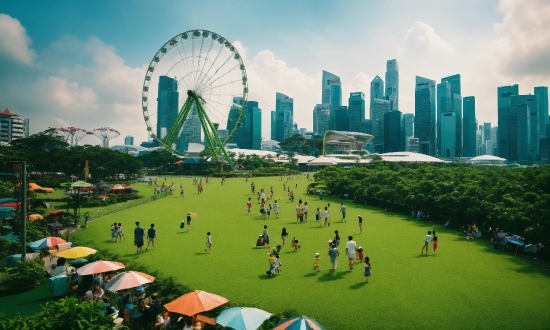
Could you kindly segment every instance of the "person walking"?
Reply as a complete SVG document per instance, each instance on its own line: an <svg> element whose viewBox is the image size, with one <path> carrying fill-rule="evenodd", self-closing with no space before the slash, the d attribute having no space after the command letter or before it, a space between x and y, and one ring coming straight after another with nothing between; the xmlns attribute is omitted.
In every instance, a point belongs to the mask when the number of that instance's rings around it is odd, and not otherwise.
<svg viewBox="0 0 550 330"><path fill-rule="evenodd" d="M343 202L342 204L341 202L340 211L341 215L342 213L342 222L346 222L346 207Z"/></svg>
<svg viewBox="0 0 550 330"><path fill-rule="evenodd" d="M330 249L328 252L329 257L331 262L332 268L336 273L337 265L337 257L339 256L339 252L336 246L337 245L332 244Z"/></svg>
<svg viewBox="0 0 550 330"><path fill-rule="evenodd" d="M362 234L363 224L363 220L361 216L362 215L358 215L358 220L359 224L360 234Z"/></svg>
<svg viewBox="0 0 550 330"><path fill-rule="evenodd" d="M348 236L348 241L346 244L346 254L348 258L349 266L349 270L352 271L353 269L354 262L357 245L352 236Z"/></svg>
<svg viewBox="0 0 550 330"><path fill-rule="evenodd" d="M330 222L329 215L328 207L326 205L322 215L324 219L324 226L326 227L328 223L328 226L330 226Z"/></svg>
<svg viewBox="0 0 550 330"><path fill-rule="evenodd" d="M321 271L320 266L320 257L319 253L315 253L314 261L313 265L313 269L315 272L319 272Z"/></svg>
<svg viewBox="0 0 550 330"><path fill-rule="evenodd" d="M136 247L136 257L140 258L139 257L141 250L144 244L144 229L140 226L140 222L138 221L135 223L136 227L134 230L134 244Z"/></svg>
<svg viewBox="0 0 550 330"><path fill-rule="evenodd" d="M428 254L429 248L429 243L430 243L432 239L431 235L431 231L428 231L428 232L424 239L424 244L421 250L421 255L423 255L424 248L425 250L426 248L426 255Z"/></svg>
<svg viewBox="0 0 550 330"><path fill-rule="evenodd" d="M282 243L282 247L283 246L285 245L285 241L288 237L289 236L287 231L285 226L284 228L283 226L281 234Z"/></svg>
<svg viewBox="0 0 550 330"><path fill-rule="evenodd" d="M249 196L247 203L247 214L250 215L251 211L252 204L251 199Z"/></svg>
<svg viewBox="0 0 550 330"><path fill-rule="evenodd" d="M277 219L279 218L279 205L277 201L278 200L275 200L273 206L273 210L275 214Z"/></svg>
<svg viewBox="0 0 550 330"><path fill-rule="evenodd" d="M366 281L368 284L371 275L371 271L372 267L371 266L370 259L367 255L364 260L365 264L364 277L365 275Z"/></svg>
<svg viewBox="0 0 550 330"><path fill-rule="evenodd" d="M302 208L302 212L304 216L304 220L307 224L308 220L308 211L309 209L308 204L309 203L305 202L303 207Z"/></svg>
<svg viewBox="0 0 550 330"><path fill-rule="evenodd" d="M152 244L152 250L154 250L154 242L156 238L156 231L154 227L154 224L151 224L150 228L148 229L147 236L148 243L146 249L147 250L148 250L149 244Z"/></svg>
<svg viewBox="0 0 550 330"><path fill-rule="evenodd" d="M212 245L211 233L209 232L207 232L206 241L206 248L203 250L210 252L208 253L212 253L211 249Z"/></svg>
<svg viewBox="0 0 550 330"><path fill-rule="evenodd" d="M267 227L267 225L264 225L263 234L265 240L265 244L266 244L268 248L270 248L270 244L269 235Z"/></svg>
<svg viewBox="0 0 550 330"><path fill-rule="evenodd" d="M435 233L435 231L434 229L432 243L434 255L435 257L436 253L438 246L438 238Z"/></svg>
<svg viewBox="0 0 550 330"><path fill-rule="evenodd" d="M191 221L192 219L191 214L192 213L188 212L186 217L186 221L188 233L190 230Z"/></svg>

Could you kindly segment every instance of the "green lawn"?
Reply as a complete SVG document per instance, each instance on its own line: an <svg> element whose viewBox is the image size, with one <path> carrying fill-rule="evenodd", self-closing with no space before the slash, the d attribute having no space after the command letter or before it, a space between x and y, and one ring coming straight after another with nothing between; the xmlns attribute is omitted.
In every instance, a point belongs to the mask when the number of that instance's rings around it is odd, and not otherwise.
<svg viewBox="0 0 550 330"><path fill-rule="evenodd" d="M280 199L282 218L265 220L260 217L256 199L250 192L250 183L242 179L230 179L222 186L219 179L212 179L202 195L198 195L191 178L167 178L178 186L183 181L187 196L180 199L177 188L175 195L91 222L88 228L79 231L72 236L81 244L112 251L125 260L136 260L133 239L134 221L140 221L145 229L154 222L159 237L154 251L144 251L137 262L156 269L190 287L220 294L232 301L251 305L274 312L293 308L316 319L328 329L405 328L472 328L541 329L550 327L550 292L549 273L543 271L544 264L531 258L497 251L485 240L467 241L460 233L391 213L347 202L348 222L343 224L338 213L340 200L328 198L321 202L304 193L307 183L306 179L296 177L289 181L296 192L296 202L300 197L310 205L310 223L297 225L294 214L295 203L290 203L278 177L254 179L257 189L274 187L276 197ZM290 235L299 238L302 250L294 253L288 240L281 254L283 274L269 279L264 273L268 267L267 249L254 249L255 241L267 223L272 243L280 244L280 231L285 226ZM373 273L370 283L364 284L363 266L358 264L352 272L348 272L344 243L350 234L371 258ZM337 274L331 273L326 241L333 236L333 230L339 230L342 240ZM436 229L439 237L439 255L420 256L422 240L428 229ZM331 205L332 225L321 229L314 221L314 208L325 206L328 201ZM127 242L115 243L110 240L110 225L114 222L122 222ZM192 221L191 231L181 230L179 224L187 212L196 212L199 216ZM321 253L321 272L316 274L311 270L315 252ZM206 231L212 232L213 254L204 253ZM246 215L246 199L253 197L253 215ZM363 215L365 231L359 236L357 214ZM150 190L145 183L136 186L144 192Z"/></svg>

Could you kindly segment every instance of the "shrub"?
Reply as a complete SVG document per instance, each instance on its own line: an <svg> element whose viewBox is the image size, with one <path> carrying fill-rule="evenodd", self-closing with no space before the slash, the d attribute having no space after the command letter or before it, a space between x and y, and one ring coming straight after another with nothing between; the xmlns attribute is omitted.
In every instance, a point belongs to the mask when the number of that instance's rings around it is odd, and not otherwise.
<svg viewBox="0 0 550 330"><path fill-rule="evenodd" d="M46 281L44 267L45 267L42 259L36 258L38 259L29 260L18 264L17 267L9 269L2 275L2 280L0 284L0 292L3 294L11 294L25 291L33 288Z"/></svg>

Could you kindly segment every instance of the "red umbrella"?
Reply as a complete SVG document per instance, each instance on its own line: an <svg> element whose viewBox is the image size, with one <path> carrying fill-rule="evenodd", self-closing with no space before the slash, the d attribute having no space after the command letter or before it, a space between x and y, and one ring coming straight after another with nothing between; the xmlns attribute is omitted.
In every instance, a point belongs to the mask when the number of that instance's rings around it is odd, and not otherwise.
<svg viewBox="0 0 550 330"><path fill-rule="evenodd" d="M109 261L104 261L100 260L88 264L83 266L76 271L80 275L89 275L115 271L120 269L125 268L125 265L119 262Z"/></svg>

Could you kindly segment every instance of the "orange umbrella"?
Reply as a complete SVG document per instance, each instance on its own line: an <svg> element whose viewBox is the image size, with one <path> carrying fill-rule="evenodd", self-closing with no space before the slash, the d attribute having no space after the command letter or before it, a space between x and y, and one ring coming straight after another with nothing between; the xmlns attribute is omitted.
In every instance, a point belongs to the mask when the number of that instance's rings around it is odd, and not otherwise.
<svg viewBox="0 0 550 330"><path fill-rule="evenodd" d="M45 218L42 215L38 214L30 214L28 217L28 219L31 221L38 220L42 220Z"/></svg>
<svg viewBox="0 0 550 330"><path fill-rule="evenodd" d="M196 290L180 297L171 302L164 305L167 311L190 316L216 308L228 302L226 298L210 293L204 291Z"/></svg>
<svg viewBox="0 0 550 330"><path fill-rule="evenodd" d="M119 262L111 261L107 261L99 260L80 267L76 272L80 275L89 275L115 271L119 269L125 268L125 265Z"/></svg>

